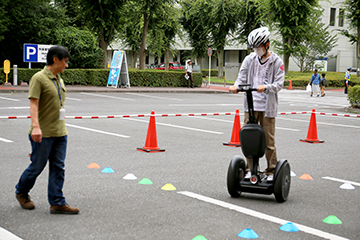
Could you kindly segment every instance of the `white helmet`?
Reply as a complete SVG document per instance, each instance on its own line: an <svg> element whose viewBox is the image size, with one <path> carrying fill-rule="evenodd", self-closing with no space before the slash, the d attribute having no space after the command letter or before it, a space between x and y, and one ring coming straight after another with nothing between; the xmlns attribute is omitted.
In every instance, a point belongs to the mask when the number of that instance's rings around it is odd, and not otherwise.
<svg viewBox="0 0 360 240"><path fill-rule="evenodd" d="M249 47L252 48L256 48L265 43L268 42L270 35L270 33L267 27L262 27L254 30L249 34L248 39Z"/></svg>

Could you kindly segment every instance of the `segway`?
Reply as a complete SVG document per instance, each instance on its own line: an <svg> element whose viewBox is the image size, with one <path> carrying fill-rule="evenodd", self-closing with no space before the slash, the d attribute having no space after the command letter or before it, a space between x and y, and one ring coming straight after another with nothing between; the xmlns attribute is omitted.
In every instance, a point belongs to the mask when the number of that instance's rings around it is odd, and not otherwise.
<svg viewBox="0 0 360 240"><path fill-rule="evenodd" d="M274 193L277 202L281 203L287 200L290 189L291 178L290 173L290 166L287 160L285 159L278 161L274 173L272 182L267 180L267 175L263 172L259 171L259 159L264 156L266 145L265 132L261 125L258 125L255 120L253 104L252 91L257 91L257 88L250 88L250 84L239 85L238 92L245 92L248 104L249 112L249 123L243 126L240 131L240 138L242 153L248 158L252 158L251 177L246 179L245 179L247 163L245 159L238 155L234 156L231 161L228 169L227 182L228 193L233 197L236 198L240 197L241 193L244 192L270 195Z"/></svg>

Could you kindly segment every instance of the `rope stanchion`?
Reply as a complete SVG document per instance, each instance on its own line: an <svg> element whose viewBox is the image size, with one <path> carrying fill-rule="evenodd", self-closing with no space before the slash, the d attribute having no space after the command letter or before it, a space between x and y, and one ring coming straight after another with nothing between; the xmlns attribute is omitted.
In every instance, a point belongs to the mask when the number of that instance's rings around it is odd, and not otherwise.
<svg viewBox="0 0 360 240"><path fill-rule="evenodd" d="M149 117L153 115L149 114L134 114L132 115L121 115L99 116L65 116L65 119L103 119L124 118L134 118ZM196 113L178 114L180 113L174 114L156 114L152 116L159 117L181 117L202 116L211 116L230 115L234 115L237 113L225 112L223 113ZM360 118L360 115L344 114L331 113L315 112L315 114L332 116L349 117ZM279 112L278 115L293 115L300 114L298 115L307 114L311 114L314 112L310 111L304 111L300 112ZM3 119L29 119L32 117L30 116L0 116L0 120ZM243 113L239 115L241 116L245 115Z"/></svg>

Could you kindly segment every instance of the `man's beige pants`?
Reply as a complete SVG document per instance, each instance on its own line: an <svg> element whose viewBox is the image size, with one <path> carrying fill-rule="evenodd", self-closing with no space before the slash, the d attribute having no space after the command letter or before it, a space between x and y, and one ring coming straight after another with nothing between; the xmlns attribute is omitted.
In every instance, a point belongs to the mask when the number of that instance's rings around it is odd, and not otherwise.
<svg viewBox="0 0 360 240"><path fill-rule="evenodd" d="M275 118L271 118L265 117L265 112L261 112L255 111L255 121L260 124L263 128L265 132L266 141L266 145L265 154L267 162L268 167L265 169L265 173L269 175L273 174L277 163L277 159L275 141ZM247 158L247 171L250 171L252 164L252 160L251 158ZM248 124L249 122L249 114L250 113L246 112L245 113L244 125Z"/></svg>

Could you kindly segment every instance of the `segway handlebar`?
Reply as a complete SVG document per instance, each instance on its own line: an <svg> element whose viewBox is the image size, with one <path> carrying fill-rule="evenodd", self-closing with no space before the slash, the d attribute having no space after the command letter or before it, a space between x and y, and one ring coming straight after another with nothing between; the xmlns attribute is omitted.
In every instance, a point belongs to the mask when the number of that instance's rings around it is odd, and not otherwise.
<svg viewBox="0 0 360 240"><path fill-rule="evenodd" d="M238 87L237 92L241 92L252 91L257 91L257 88L250 88L251 84L239 84Z"/></svg>

